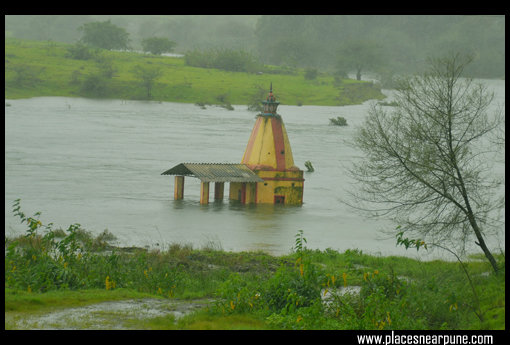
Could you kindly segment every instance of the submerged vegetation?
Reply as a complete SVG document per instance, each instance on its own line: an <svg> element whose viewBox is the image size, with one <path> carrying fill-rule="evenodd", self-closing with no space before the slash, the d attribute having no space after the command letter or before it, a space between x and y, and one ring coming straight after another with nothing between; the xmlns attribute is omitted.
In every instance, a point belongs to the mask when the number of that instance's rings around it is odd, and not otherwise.
<svg viewBox="0 0 510 345"><path fill-rule="evenodd" d="M158 101L189 103L235 104L242 105L252 104L254 97L258 96L262 88L267 96L267 86L272 82L278 86L276 97L283 103L289 105L342 105L359 104L369 99L380 99L384 98L380 90L370 82L360 82L349 79L339 79L329 74L320 74L313 80L305 78L305 70L293 67L263 66L250 60L250 55L243 51L228 50L187 52L187 58L163 56L123 51L107 51L91 48L81 43L73 45L49 41L35 41L5 38L5 99L16 99L43 96L87 97L138 100L150 99ZM159 71L154 75L134 72L141 71Z"/></svg>
<svg viewBox="0 0 510 345"><path fill-rule="evenodd" d="M334 118L330 118L330 125L343 126L347 126L347 120L343 117L337 117L336 119Z"/></svg>
<svg viewBox="0 0 510 345"><path fill-rule="evenodd" d="M313 172L315 171L311 162L312 161L306 161L304 164L307 169L308 172Z"/></svg>
<svg viewBox="0 0 510 345"><path fill-rule="evenodd" d="M134 323L127 320L122 321L125 328L166 329L369 329L379 330L412 329L505 329L505 284L504 253L496 256L501 269L499 274L493 273L488 262L473 260L462 263L441 261L423 262L414 259L368 255L357 249L340 252L329 248L323 251L308 249L303 231L298 231L292 253L277 258L262 252L225 252L219 244L210 243L199 250L190 244L167 244L158 251L150 251L139 248L120 248L107 244L113 237L107 230L95 237L75 223L64 231L42 223L39 212L28 218L21 210L20 201L16 199L12 212L27 225L27 234L14 238L5 238L5 306L6 328L18 328L17 320L53 310L102 301L151 297L180 300L202 298L213 298L208 307L177 320L172 315L149 318ZM422 242L399 238L409 246Z"/></svg>

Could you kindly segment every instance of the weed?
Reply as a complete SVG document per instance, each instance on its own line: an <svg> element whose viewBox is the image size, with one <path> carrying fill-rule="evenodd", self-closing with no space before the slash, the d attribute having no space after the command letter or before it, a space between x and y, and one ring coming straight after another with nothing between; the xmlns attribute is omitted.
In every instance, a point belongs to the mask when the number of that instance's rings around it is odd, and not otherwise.
<svg viewBox="0 0 510 345"><path fill-rule="evenodd" d="M314 169L312 165L311 161L306 161L304 164L307 169L308 172L314 172Z"/></svg>

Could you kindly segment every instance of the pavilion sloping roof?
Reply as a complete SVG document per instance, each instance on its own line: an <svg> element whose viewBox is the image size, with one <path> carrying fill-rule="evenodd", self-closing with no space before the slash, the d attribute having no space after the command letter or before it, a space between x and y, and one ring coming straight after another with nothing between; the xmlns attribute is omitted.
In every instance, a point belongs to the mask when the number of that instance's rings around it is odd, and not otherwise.
<svg viewBox="0 0 510 345"><path fill-rule="evenodd" d="M162 175L174 175L191 176L199 178L203 182L264 182L264 180L259 177L244 164L212 163L182 163L162 173Z"/></svg>

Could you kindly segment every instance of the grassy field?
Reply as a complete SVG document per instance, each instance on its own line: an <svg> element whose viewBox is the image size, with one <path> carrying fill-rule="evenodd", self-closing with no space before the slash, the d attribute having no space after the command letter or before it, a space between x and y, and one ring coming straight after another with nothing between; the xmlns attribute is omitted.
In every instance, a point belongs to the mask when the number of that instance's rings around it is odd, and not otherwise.
<svg viewBox="0 0 510 345"><path fill-rule="evenodd" d="M330 309L302 300L303 305L293 309L288 307L295 304L292 294L302 291L288 276L299 277L299 265L295 266L298 254L293 253L277 258L262 253L211 251L202 248L189 250L174 245L174 253L156 253L146 264L155 266L155 258L166 260L170 265L179 262L182 277L171 299L157 292L139 292L136 287L70 290L63 288L42 292L14 287L6 279L5 300L6 329L19 329L20 321L72 308L86 307L99 302L151 299L194 303L207 297L217 301L178 320L171 314L140 319L130 318L108 310L108 320L92 324L90 328L114 328L120 325L129 329L383 329L443 329L447 330L470 329L498 330L505 329L505 276L492 276L488 264L476 261L470 262L468 267L477 295L471 290L467 279L457 263L440 261L424 262L398 257L376 257L352 249L342 253L331 251L308 251L308 257L324 278L325 286L316 286L322 295L326 290L337 291L345 284L349 287L360 287L361 294L332 298ZM286 302L280 310L261 299L273 289L276 279L285 289L291 289L292 293L279 291ZM140 252L129 256L119 252L114 254L122 260L140 260ZM87 328L87 324L76 324L62 320L59 327ZM387 289L380 293L370 284L376 284ZM184 250L192 259L182 259ZM402 290L398 293L390 290L397 286ZM262 294L260 303L252 297ZM328 278L337 277L335 284ZM204 273L204 266L212 267ZM396 294L391 300L387 297Z"/></svg>
<svg viewBox="0 0 510 345"><path fill-rule="evenodd" d="M202 248L194 248L191 244L179 243L163 244L160 251L149 251L138 248L116 248L107 243L114 235L104 232L96 236L74 224L64 231L41 223L38 212L32 217L25 216L16 200L14 211L28 227L26 235L6 239L5 274L5 329L42 328L161 329L308 329L379 330L427 329L456 330L464 329L485 330L505 330L505 253L495 255L502 272L494 274L489 263L481 255L465 258L463 262L423 261L401 257L368 255L357 249L340 252L331 249L317 250L306 248L304 234L301 230L295 237L296 245L289 254L277 257L261 252L227 252L221 249L221 244L208 244ZM118 310L107 304L85 320L77 321L73 316L87 313L85 309L72 309L96 306L99 302L138 303L139 313L160 310L169 312L140 318L125 310ZM177 319L173 311L185 309L191 312ZM49 315L63 315L50 323L36 320L47 320ZM199 303L202 307L194 310Z"/></svg>
<svg viewBox="0 0 510 345"><path fill-rule="evenodd" d="M260 89L264 90L266 97L271 81L276 99L286 105L323 105L328 106L358 104L369 99L380 99L384 98L379 89L369 82L360 82L350 79L335 81L333 76L320 73L316 79L308 80L304 78L305 70L293 70L294 75L270 74L272 71L281 73L281 69L274 66L265 66L265 71L262 75L185 66L183 58L178 58L128 52L103 51L102 55L112 59L112 66L115 72L112 78L104 78L101 90L94 94L84 90L84 84L91 75L99 75L101 71L95 59L79 60L67 58L69 45L61 43L15 39L5 37L5 99L15 99L42 96L95 97L123 99L145 99L147 93L131 71L136 66L162 67L164 75L158 79L151 92L151 100L188 103L204 102L214 104L228 103L240 105L250 104L254 97L260 97Z"/></svg>

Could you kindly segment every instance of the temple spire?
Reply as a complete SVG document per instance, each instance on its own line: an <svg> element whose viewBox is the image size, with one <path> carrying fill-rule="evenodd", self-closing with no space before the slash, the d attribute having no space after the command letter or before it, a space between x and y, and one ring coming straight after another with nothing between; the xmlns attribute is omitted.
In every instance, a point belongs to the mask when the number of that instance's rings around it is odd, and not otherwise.
<svg viewBox="0 0 510 345"><path fill-rule="evenodd" d="M269 94L266 100L260 102L264 105L262 115L277 115L276 110L280 102L277 102L273 94L272 89L272 83L271 81Z"/></svg>

